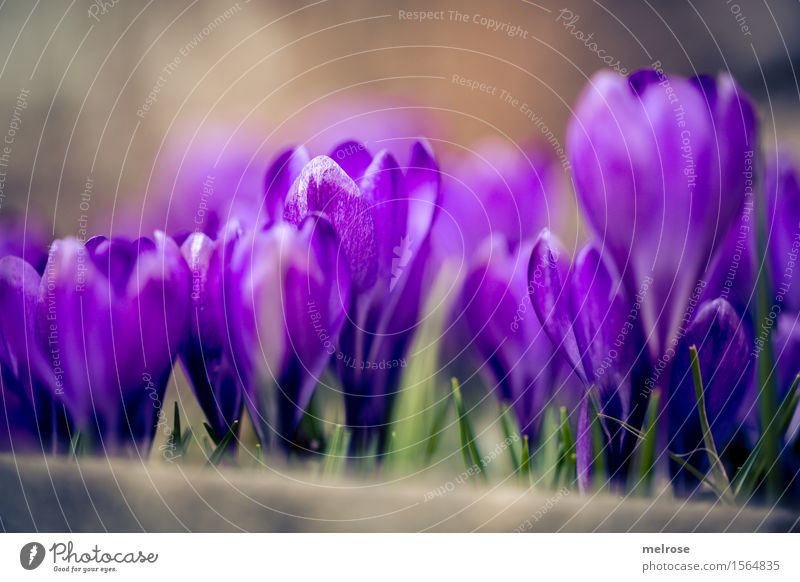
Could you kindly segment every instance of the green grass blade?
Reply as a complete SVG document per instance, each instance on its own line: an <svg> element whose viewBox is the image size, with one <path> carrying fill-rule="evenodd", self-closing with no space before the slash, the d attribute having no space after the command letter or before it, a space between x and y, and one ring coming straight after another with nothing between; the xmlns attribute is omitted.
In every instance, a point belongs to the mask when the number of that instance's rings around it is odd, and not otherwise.
<svg viewBox="0 0 800 582"><path fill-rule="evenodd" d="M220 444L221 438L216 434L214 430L207 422L203 422L203 425L209 437L215 446L217 446Z"/></svg>
<svg viewBox="0 0 800 582"><path fill-rule="evenodd" d="M478 450L475 436L467 415L460 390L460 386L456 378L452 378L451 383L452 395L458 419L462 454L464 463L467 470L477 471L485 481L486 476L482 466L480 454Z"/></svg>
<svg viewBox="0 0 800 582"><path fill-rule="evenodd" d="M736 473L732 482L734 495L749 497L758 485L767 467L767 457L763 454L764 442L762 435L743 465ZM797 388L800 384L800 373L794 381L781 403L773 421L777 420L779 437L783 437L788 429L794 413L800 401L800 392Z"/></svg>
<svg viewBox="0 0 800 582"><path fill-rule="evenodd" d="M733 502L729 480L716 448L707 415L705 404L704 387L697 348L693 345L689 348L691 360L693 378L698 412L704 443L709 459L711 472L715 483L722 493L721 500L728 502Z"/></svg>
<svg viewBox="0 0 800 582"><path fill-rule="evenodd" d="M554 483L555 488L561 487L569 483L573 483L577 478L576 454L575 447L575 440L570 426L566 407L562 406L559 410L560 418L558 433L560 442L558 462L556 468Z"/></svg>
<svg viewBox="0 0 800 582"><path fill-rule="evenodd" d="M651 494L655 468L657 429L657 423L660 410L660 394L659 390L654 390L650 396L645 417L645 429L636 450L633 477L636 480L633 487L634 493L647 495Z"/></svg>
<svg viewBox="0 0 800 582"><path fill-rule="evenodd" d="M429 465L437 450L443 434L446 420L450 408L451 398L443 398L438 404L438 409L435 415L433 423L427 441L425 456L425 465Z"/></svg>
<svg viewBox="0 0 800 582"><path fill-rule="evenodd" d="M523 435L522 448L520 464L520 474L521 478L526 485L530 485L531 468L530 457L530 448L528 435Z"/></svg>
<svg viewBox="0 0 800 582"><path fill-rule="evenodd" d="M340 424L336 424L331 435L326 453L325 460L323 464L323 476L327 477L339 474L347 457L347 451L349 444L350 437L349 432Z"/></svg>
<svg viewBox="0 0 800 582"><path fill-rule="evenodd" d="M757 326L767 332L761 343L762 350L757 359L758 395L759 420L761 431L762 450L759 455L764 457L764 467L769 468L765 478L768 499L776 499L783 488L778 460L780 453L780 440L776 425L772 422L777 408L777 393L776 378L774 373L776 360L772 343L772 325L769 325L774 297L772 286L773 280L769 260L763 260L760 266L756 283L755 320ZM756 257L769 257L768 247L769 227L764 204L756 204Z"/></svg>
<svg viewBox="0 0 800 582"><path fill-rule="evenodd" d="M505 444L510 456L511 464L515 474L519 471L520 465L515 448L515 443L519 440L518 436L519 432L516 428L516 424L512 417L513 414L508 404L504 403L500 403L500 422Z"/></svg>
<svg viewBox="0 0 800 582"><path fill-rule="evenodd" d="M208 463L215 466L219 464L235 438L235 433L239 423L237 419L231 425L227 433L220 441L210 456L209 455Z"/></svg>

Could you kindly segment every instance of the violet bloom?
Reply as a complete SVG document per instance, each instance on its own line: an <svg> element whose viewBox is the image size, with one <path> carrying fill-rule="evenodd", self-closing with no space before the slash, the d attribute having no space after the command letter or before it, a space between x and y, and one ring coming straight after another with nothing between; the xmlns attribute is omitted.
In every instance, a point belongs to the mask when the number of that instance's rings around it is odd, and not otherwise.
<svg viewBox="0 0 800 582"><path fill-rule="evenodd" d="M778 402L783 400L795 379L800 372L800 315L796 312L784 312L778 317L777 326L772 337L773 346L776 357L778 396ZM795 494L800 493L800 484L797 479L800 475L800 408L795 410L785 435L781 457L785 473L792 481L792 488ZM754 394L745 402L747 406L754 410L758 407Z"/></svg>
<svg viewBox="0 0 800 582"><path fill-rule="evenodd" d="M335 344L345 319L345 311L350 282L345 262L338 254L338 243L334 230L326 219L311 216L296 227L280 222L267 229L251 231L233 242L224 259L223 284L227 332L230 337L230 348L238 379L243 387L245 401L259 439L264 443L275 442L284 448L292 445L301 418L310 401L321 374L335 349Z"/></svg>
<svg viewBox="0 0 800 582"><path fill-rule="evenodd" d="M613 276L596 248L590 245L581 250L572 266L557 240L545 229L535 244L531 254L528 274L531 302L545 332L585 386L587 392L582 401L578 424L577 457L579 483L584 489L587 485L592 452L589 419L589 398L595 398L600 412L619 421L637 424L644 409L641 398L633 399L632 380L640 342L636 327L631 320L635 310L625 296L620 282ZM619 422L603 422L612 474L624 466L630 446Z"/></svg>
<svg viewBox="0 0 800 582"><path fill-rule="evenodd" d="M162 229L172 235L190 232L202 232L215 240L225 224L236 218L244 227L254 227L264 222L263 194L264 164L262 149L264 140L262 132L238 128L216 121L191 130L171 132L163 154L156 162L154 194L144 201L144 211L133 212L133 217L143 215L142 223L123 224L126 230L139 233L143 229Z"/></svg>
<svg viewBox="0 0 800 582"><path fill-rule="evenodd" d="M479 357L481 374L488 379L487 385L499 392L499 399L512 405L522 432L535 443L546 406L555 402L574 404L569 385L560 383L560 363L531 306L528 295L527 266L531 245L525 245L515 251L509 251L508 244L501 236L486 240L480 249L464 282L461 301L466 330L472 339L471 351Z"/></svg>
<svg viewBox="0 0 800 582"><path fill-rule="evenodd" d="M697 347L704 388L706 412L717 449L722 455L738 424L738 413L750 385L753 366L750 357L752 343L732 306L724 298L702 304L679 344L671 374L671 389L667 404L669 436L668 449L696 468L703 470L708 467L699 418L689 349L692 345ZM677 489L685 491L688 483L697 483L672 460L671 465Z"/></svg>
<svg viewBox="0 0 800 582"><path fill-rule="evenodd" d="M4 306L0 314L0 412L0 451L34 451L57 452L65 449L69 442L69 420L63 406L56 402L53 395L56 390L54 375L50 373L47 361L36 331L36 317L41 277L32 266L18 256L0 257L0 305Z"/></svg>
<svg viewBox="0 0 800 582"><path fill-rule="evenodd" d="M38 314L38 329L50 369L55 378L58 397L71 413L77 428L93 447L114 453L135 447L138 454L148 450L155 432L173 362L184 339L187 327L191 279L188 268L175 242L158 231L153 240L144 238L133 241L116 238L94 237L84 245L72 237L54 241L40 288Z"/></svg>
<svg viewBox="0 0 800 582"><path fill-rule="evenodd" d="M800 281L796 281L797 277L797 263L800 256L800 175L792 157L787 151L781 151L769 157L765 173L766 215L769 238L768 250L770 274L772 281L773 293L781 296L783 309L795 312L800 311Z"/></svg>
<svg viewBox="0 0 800 582"><path fill-rule="evenodd" d="M751 103L729 76L685 78L664 75L660 71L644 70L625 78L605 70L595 75L579 100L575 115L568 127L567 144L579 199L598 240L607 248L633 297L644 283L652 280L642 305L642 321L652 359L659 358L674 343L691 298L698 298L703 287L697 284L742 208L744 199L751 184L746 175L758 151L756 114Z"/></svg>
<svg viewBox="0 0 800 582"><path fill-rule="evenodd" d="M0 215L0 258L11 255L21 257L41 273L47 259L47 250L49 241L41 224L32 216L13 211L1 210Z"/></svg>
<svg viewBox="0 0 800 582"><path fill-rule="evenodd" d="M227 236L214 242L205 234L198 232L190 235L182 244L181 251L192 274L191 303L188 337L181 352L181 359L200 405L210 426L219 438L227 434L235 421L240 420L243 407L243 395L237 379L229 347L223 303L222 280L223 245L227 243Z"/></svg>
<svg viewBox="0 0 800 582"><path fill-rule="evenodd" d="M336 358L344 391L347 422L353 432L353 449L362 449L371 435L376 434L382 440L385 436L391 402L405 364L406 353L416 327L424 298L423 285L426 262L430 253L429 230L435 215L439 192L439 170L428 147L420 141L413 145L409 167L402 169L390 152L383 150L372 156L362 144L348 142L335 148L330 157L318 156L306 165L295 180L285 202L284 219L298 225L309 213L319 212L329 217L340 242L342 259L349 267L353 283L347 323L342 333Z"/></svg>
<svg viewBox="0 0 800 582"><path fill-rule="evenodd" d="M432 233L432 243L437 255L469 262L484 240L493 234L502 235L513 250L523 241L532 241L543 227L554 228L563 221L566 206L564 198L567 192L561 171L551 153L541 145L532 145L520 148L503 141L488 141L479 145L452 165L452 170L443 178L441 209Z"/></svg>

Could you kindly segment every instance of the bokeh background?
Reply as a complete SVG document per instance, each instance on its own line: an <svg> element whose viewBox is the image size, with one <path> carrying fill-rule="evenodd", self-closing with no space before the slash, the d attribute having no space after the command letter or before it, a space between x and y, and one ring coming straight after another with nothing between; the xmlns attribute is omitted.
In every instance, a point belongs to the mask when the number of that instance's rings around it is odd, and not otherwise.
<svg viewBox="0 0 800 582"><path fill-rule="evenodd" d="M516 144L534 139L562 147L565 125L581 88L603 64L595 48L629 71L660 61L665 70L689 74L729 69L760 105L765 143L769 149L779 142L800 145L797 114L798 80L793 65L800 52L800 3L795 0L766 1L606 0L459 2L324 0L313 2L239 0L199 1L78 0L59 2L8 0L0 3L0 133L15 129L5 170L0 212L41 215L52 235L138 233L183 220L171 197L204 160L246 155L248 161L236 190L245 196L258 189L264 167L277 150L289 144L306 143L318 153L344 137L359 137L375 150L389 140L423 136L432 140L442 160L467 153L476 142L495 138ZM404 16L412 11L441 11L436 20L416 21ZM496 90L469 89L453 79L476 81ZM496 31L481 23L484 17L505 24Z"/></svg>

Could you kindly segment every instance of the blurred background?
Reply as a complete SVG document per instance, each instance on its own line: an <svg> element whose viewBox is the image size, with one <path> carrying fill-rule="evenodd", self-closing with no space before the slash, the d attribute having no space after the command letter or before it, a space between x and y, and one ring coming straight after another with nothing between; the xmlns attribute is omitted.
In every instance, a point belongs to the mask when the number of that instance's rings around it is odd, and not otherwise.
<svg viewBox="0 0 800 582"><path fill-rule="evenodd" d="M760 105L766 148L780 142L800 145L799 118L787 113L798 99L798 80L792 65L800 53L799 1L656 0L450 2L341 0L307 2L241 0L137 2L126 0L74 0L67 2L7 0L0 4L0 132L5 136L0 163L0 214L37 214L54 236L144 232L192 220L172 200L173 193L206 173L205 165L228 159L242 168L229 185L244 197L259 193L265 165L282 147L303 142L316 154L343 138L358 137L374 151L386 143L421 136L429 138L443 160L462 155L480 141L541 142L562 157L565 125L582 86L594 72L606 66L629 71L660 61L665 70L687 74L729 69Z"/></svg>

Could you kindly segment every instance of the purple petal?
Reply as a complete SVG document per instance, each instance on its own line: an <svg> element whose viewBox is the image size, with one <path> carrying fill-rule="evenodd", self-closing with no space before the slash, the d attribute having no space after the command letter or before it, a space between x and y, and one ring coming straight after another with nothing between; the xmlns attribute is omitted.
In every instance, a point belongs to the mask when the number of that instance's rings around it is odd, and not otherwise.
<svg viewBox="0 0 800 582"><path fill-rule="evenodd" d="M292 224L300 225L310 213L319 212L327 216L336 230L349 264L354 286L358 290L370 289L375 283L377 275L377 256L375 227L368 203L353 180L330 157L318 156L307 164L293 185L286 203L284 218Z"/></svg>
<svg viewBox="0 0 800 582"><path fill-rule="evenodd" d="M290 148L279 154L268 168L265 179L265 195L268 218L274 221L282 218L284 211L284 203L292 185L299 175L305 165L311 160L306 148L301 146L297 148Z"/></svg>
<svg viewBox="0 0 800 582"><path fill-rule="evenodd" d="M588 384L589 379L582 362L582 353L573 329L573 317L571 311L571 293L566 285L568 273L567 259L561 246L548 230L544 228L533 248L528 269L529 284L528 289L534 310L543 328L553 344L562 354L581 379Z"/></svg>
<svg viewBox="0 0 800 582"><path fill-rule="evenodd" d="M717 448L722 451L737 425L737 413L748 389L753 363L750 358L751 343L733 307L722 298L702 305L678 347L671 376L671 391L668 402L668 421L671 443L667 446L676 453L686 453L702 446L702 433L699 422L689 351L690 346L697 346L704 387L706 411Z"/></svg>
<svg viewBox="0 0 800 582"><path fill-rule="evenodd" d="M373 159L360 182L360 189L368 204L374 220L378 262L378 277L392 288L410 262L413 249L407 235L408 202L403 174L394 157L386 150L381 150Z"/></svg>
<svg viewBox="0 0 800 582"><path fill-rule="evenodd" d="M426 237L435 218L441 203L440 196L441 175L433 154L432 150L427 142L419 141L414 143L408 168L406 172L406 186L409 198L408 237L412 244L419 244Z"/></svg>
<svg viewBox="0 0 800 582"><path fill-rule="evenodd" d="M742 208L749 180L743 171L758 149L754 108L727 75L719 76L713 92L705 82L640 72L629 80L606 71L596 75L581 97L566 137L579 198L596 236L609 251L632 297L646 280L653 282L642 304L642 318L652 358L660 356L678 332L685 309L696 292L696 284Z"/></svg>
<svg viewBox="0 0 800 582"><path fill-rule="evenodd" d="M353 181L359 182L365 174L373 159L371 154L363 143L353 140L349 140L341 143L334 147L329 156L348 174Z"/></svg>

